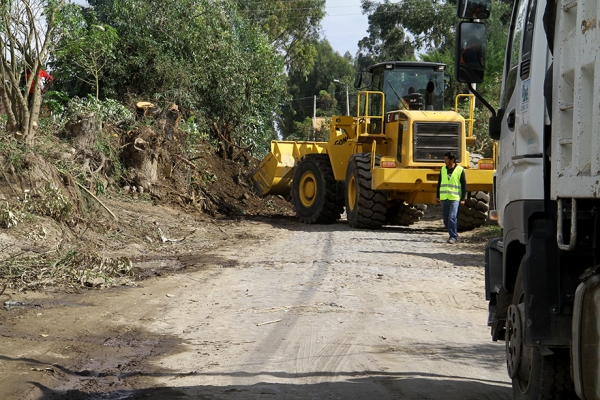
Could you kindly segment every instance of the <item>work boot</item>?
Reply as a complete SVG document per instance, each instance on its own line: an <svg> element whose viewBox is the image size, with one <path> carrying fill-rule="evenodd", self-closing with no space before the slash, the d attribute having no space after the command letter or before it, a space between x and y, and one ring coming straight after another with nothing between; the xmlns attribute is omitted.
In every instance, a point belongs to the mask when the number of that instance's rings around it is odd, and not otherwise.
<svg viewBox="0 0 600 400"><path fill-rule="evenodd" d="M448 239L447 243L449 244L453 244L457 243L457 239L449 238L451 239Z"/></svg>

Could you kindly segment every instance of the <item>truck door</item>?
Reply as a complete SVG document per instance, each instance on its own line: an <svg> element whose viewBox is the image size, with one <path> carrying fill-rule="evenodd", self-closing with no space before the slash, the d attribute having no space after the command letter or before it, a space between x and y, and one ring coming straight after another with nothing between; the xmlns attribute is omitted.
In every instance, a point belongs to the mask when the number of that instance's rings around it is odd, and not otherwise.
<svg viewBox="0 0 600 400"><path fill-rule="evenodd" d="M514 4L511 26L507 48L504 72L505 76L502 90L500 108L504 111L500 146L502 150L499 157L497 181L497 208L502 222L505 207L512 202L524 200L538 200L544 198L543 167L544 129L547 117L543 87L548 61L547 43L542 22L542 12L536 14L538 3L545 0L517 0Z"/></svg>

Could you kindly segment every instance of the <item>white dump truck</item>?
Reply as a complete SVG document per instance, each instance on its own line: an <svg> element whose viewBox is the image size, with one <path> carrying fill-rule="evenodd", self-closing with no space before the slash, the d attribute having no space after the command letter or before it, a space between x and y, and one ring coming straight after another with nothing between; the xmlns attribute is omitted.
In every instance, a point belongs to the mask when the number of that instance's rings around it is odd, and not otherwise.
<svg viewBox="0 0 600 400"><path fill-rule="evenodd" d="M600 2L596 0L515 0L506 51L500 106L497 112L490 107L494 116L490 120L490 136L498 141L499 147L491 215L496 217L501 228L501 237L491 240L486 249L485 286L489 307L489 323L493 340L505 342L508 375L512 378L514 399L600 399L600 22ZM471 84L483 82L485 70L486 19L493 11L488 0L459 0L458 13L463 20L457 27L457 81L468 83L474 94L486 105Z"/></svg>

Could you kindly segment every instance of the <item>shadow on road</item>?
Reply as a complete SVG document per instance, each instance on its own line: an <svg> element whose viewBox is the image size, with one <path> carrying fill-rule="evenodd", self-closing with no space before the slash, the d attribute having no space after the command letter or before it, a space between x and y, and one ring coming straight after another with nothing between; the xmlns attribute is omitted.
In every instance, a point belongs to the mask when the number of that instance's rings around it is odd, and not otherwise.
<svg viewBox="0 0 600 400"><path fill-rule="evenodd" d="M163 400L180 399L323 399L328 398L365 400L406 399L482 400L511 399L511 391L507 383L481 380L466 380L450 376L416 373L391 373L368 371L349 374L339 373L314 373L299 377L293 374L279 373L266 373L250 374L266 379L271 376L281 379L287 377L296 379L301 378L322 380L336 378L345 379L341 381L298 384L260 382L256 384L219 386L208 385L160 387L135 390L117 390L109 392L90 392L77 390L63 391L50 389L38 383L34 384L42 391L44 400L65 399L69 400L122 399L159 399ZM226 375L243 380L250 375L246 373L240 372ZM221 374L205 374L199 373L195 375L201 379ZM181 377L191 376L187 374Z"/></svg>

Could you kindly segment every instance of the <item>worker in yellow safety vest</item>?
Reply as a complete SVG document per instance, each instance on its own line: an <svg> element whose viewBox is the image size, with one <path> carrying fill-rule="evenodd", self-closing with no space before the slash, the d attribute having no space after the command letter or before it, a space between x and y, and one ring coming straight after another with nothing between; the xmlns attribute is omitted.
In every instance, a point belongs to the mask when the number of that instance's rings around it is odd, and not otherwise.
<svg viewBox="0 0 600 400"><path fill-rule="evenodd" d="M444 155L445 166L441 170L440 176L438 180L437 195L437 202L442 204L442 214L444 225L448 229L449 237L447 243L452 244L456 243L458 239L458 213L459 205L464 205L466 196L466 179L463 167L456 164L456 157L453 153L449 152Z"/></svg>

